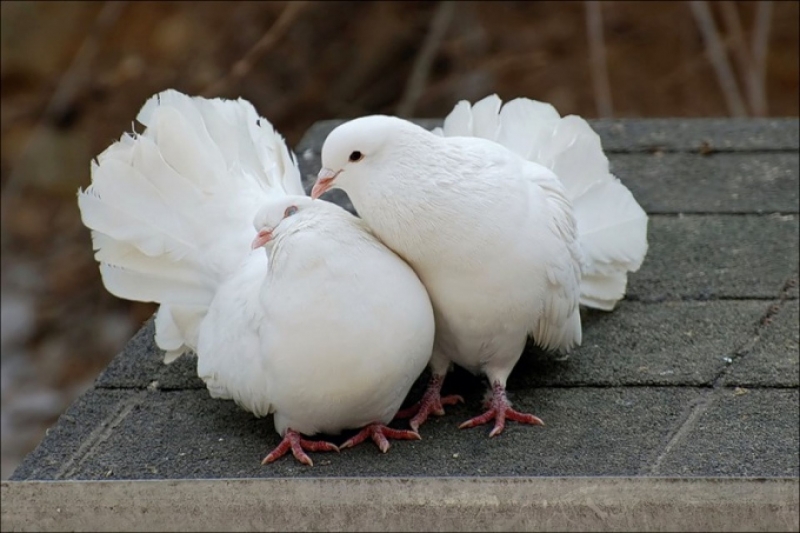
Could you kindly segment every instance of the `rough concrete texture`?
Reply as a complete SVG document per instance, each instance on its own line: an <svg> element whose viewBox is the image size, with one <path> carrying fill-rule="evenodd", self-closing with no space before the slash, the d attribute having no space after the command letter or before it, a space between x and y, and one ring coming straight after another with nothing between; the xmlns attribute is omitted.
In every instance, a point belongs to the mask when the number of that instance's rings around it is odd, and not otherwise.
<svg viewBox="0 0 800 533"><path fill-rule="evenodd" d="M490 439L488 426L458 431L457 424L479 412L485 382L457 368L445 381L445 393L460 392L467 401L421 427L422 440L395 442L385 456L369 441L339 454L311 453L316 466L307 468L288 457L263 467L259 461L279 440L270 418L258 419L229 402L212 400L196 375L196 360L189 356L165 367L154 343L151 319L85 394L68 410L13 475L12 480L170 480L212 478L261 478L268 490L310 477L318 492L349 479L354 485L410 478L432 488L433 476L452 481L449 491L469 475L502 488L521 480L546 480L548 476L586 479L585 488L600 476L628 476L668 484L667 477L744 476L750 479L788 475L794 492L800 475L798 405L798 161L798 125L796 120L643 120L593 122L610 152L611 165L650 213L648 256L639 272L630 276L627 298L611 313L584 310L584 344L564 361L529 345L509 381L510 396L517 408L540 415L546 427L525 427L510 421L503 435ZM731 520L742 507L727 503L739 490L753 499L766 498L763 509L791 509L788 515L764 529L797 529L796 497L767 497L769 485L730 485L709 508ZM297 149L307 188L319 167L319 149L333 122L313 126ZM574 516L607 517L614 513L573 506L554 528L566 529L579 523ZM362 507L367 517L375 502L392 494L380 493ZM424 387L424 373L409 396L417 399ZM690 504L674 508L677 517L698 509ZM699 152L703 140L718 151L708 156ZM18 515L3 514L5 523L21 523ZM723 528L747 529L739 518ZM636 523L638 528L659 529L657 523ZM456 500L447 498L441 509L452 509ZM298 501L285 503L288 509L303 509ZM662 501L651 509L674 509ZM22 495L28 484L8 493ZM442 121L424 121L428 128ZM349 433L330 439L341 442Z"/></svg>
<svg viewBox="0 0 800 533"><path fill-rule="evenodd" d="M648 227L649 247L647 256L640 270L629 277L628 298L655 302L671 299L765 299L776 298L788 280L796 275L798 267L798 215L688 215L684 216L652 216Z"/></svg>
<svg viewBox="0 0 800 533"><path fill-rule="evenodd" d="M800 416L800 398L796 387L792 389L740 389L722 388L712 393L712 397L704 400L681 429L683 434L673 447L669 447L652 473L662 475L689 476L786 476L797 477L800 473L800 449L798 445L798 420ZM743 439L737 437L742 434L747 434L749 438Z"/></svg>
<svg viewBox="0 0 800 533"><path fill-rule="evenodd" d="M649 213L797 213L799 184L798 180L800 156L796 153L755 153L737 152L704 156L690 153L657 153L653 154L625 153L609 155L610 167L613 174L629 187L644 209Z"/></svg>
<svg viewBox="0 0 800 533"><path fill-rule="evenodd" d="M15 472L14 479L151 479L328 476L445 476L460 475L512 476L597 475L629 476L647 472L660 447L698 394L697 389L676 387L630 388L543 388L514 394L516 407L535 412L548 424L543 428L529 428L510 423L501 438L488 439L486 427L459 431L456 425L480 406L477 398L449 410L445 418L436 418L421 428L423 440L396 442L385 456L370 441L339 453L311 453L315 466L309 469L288 457L263 468L259 462L280 440L269 419L258 420L229 402L215 401L203 390L163 392L130 390L94 390L78 402L35 452L32 460ZM341 442L348 434L330 440Z"/></svg>
<svg viewBox="0 0 800 533"><path fill-rule="evenodd" d="M2 531L288 531L550 531L798 531L798 480L729 479L577 478L521 477L509 478L453 477L448 478L345 478L133 481L103 482L3 482Z"/></svg>
<svg viewBox="0 0 800 533"><path fill-rule="evenodd" d="M753 348L743 355L742 359L725 375L725 384L731 386L755 387L766 386L798 387L800 380L800 330L797 326L800 322L798 300L791 300L778 307L776 315L772 317L768 326L764 327L759 339Z"/></svg>

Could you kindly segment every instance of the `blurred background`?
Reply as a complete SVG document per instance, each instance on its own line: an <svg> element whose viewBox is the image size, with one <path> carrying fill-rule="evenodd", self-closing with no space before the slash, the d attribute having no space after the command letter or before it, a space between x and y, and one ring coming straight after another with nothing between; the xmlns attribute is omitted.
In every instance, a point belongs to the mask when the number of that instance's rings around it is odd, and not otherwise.
<svg viewBox="0 0 800 533"><path fill-rule="evenodd" d="M131 127L140 106L152 94L170 87L192 95L245 97L294 145L316 120L382 113L414 117L444 117L459 99L475 100L495 92L504 100L524 96L550 102L562 113L589 117L653 117L798 116L798 2L755 1L685 2L375 2L1 2L1 32L2 222L2 476L5 480L72 401L81 393L155 309L155 305L120 301L103 290L87 230L81 224L76 201L76 188L89 185L89 161Z"/></svg>

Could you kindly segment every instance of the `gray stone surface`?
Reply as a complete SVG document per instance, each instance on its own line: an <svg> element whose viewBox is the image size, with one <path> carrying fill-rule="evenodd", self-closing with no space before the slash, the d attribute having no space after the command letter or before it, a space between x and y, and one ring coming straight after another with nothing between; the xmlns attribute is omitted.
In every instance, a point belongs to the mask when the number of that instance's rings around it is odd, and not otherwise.
<svg viewBox="0 0 800 533"><path fill-rule="evenodd" d="M97 388L158 388L164 390L196 388L205 389L205 385L196 373L196 358L187 354L167 366L163 362L163 353L159 351L152 339L156 331L152 317L131 340L121 354L118 355L100 375L94 384Z"/></svg>
<svg viewBox="0 0 800 533"><path fill-rule="evenodd" d="M713 398L692 423L687 425L686 432L679 441L665 456L657 472L662 475L693 476L795 476L800 476L800 444L798 440L798 420L800 416L800 397L797 389L757 389L747 390L724 388L716 392Z"/></svg>
<svg viewBox="0 0 800 533"><path fill-rule="evenodd" d="M153 343L150 320L84 395L69 409L13 475L14 480L76 480L247 478L288 482L290 478L316 478L330 481L435 476L461 480L466 476L542 479L546 476L798 476L798 291L786 283L798 277L798 120L645 120L593 122L609 150L613 168L651 214L648 256L640 271L630 277L629 296L613 313L584 313L584 345L564 361L529 346L509 381L511 399L520 410L530 410L545 419L546 427L523 427L511 421L502 435L489 440L487 427L458 431L457 424L479 411L484 382L457 368L445 382L445 392L461 392L467 403L447 408L447 416L432 419L420 429L424 440L396 442L385 456L370 442L337 454L313 454L314 468L302 467L289 457L264 467L259 460L279 441L270 418L256 419L230 402L212 400L196 375L196 361L187 356L166 367ZM319 147L332 122L312 127L297 150L308 187L319 166ZM424 385L423 374L409 397L417 399ZM716 152L704 156L698 149L705 140Z"/></svg>
<svg viewBox="0 0 800 533"><path fill-rule="evenodd" d="M263 468L259 462L280 440L269 419L259 420L229 402L214 400L203 390L165 392L132 390L94 390L79 400L27 461L14 474L13 479L152 479L329 476L438 476L469 475L500 476L605 475L628 476L646 472L650 462L698 394L694 388L665 387L640 388L545 388L516 392L516 407L535 412L548 424L542 428L523 427L510 422L501 438L488 439L486 427L458 431L456 424L473 415L478 406L477 398L449 410L445 417L435 419L421 428L423 440L395 442L385 456L370 442L337 453L311 453L315 466L308 469L289 456Z"/></svg>
<svg viewBox="0 0 800 533"><path fill-rule="evenodd" d="M564 362L542 354L534 348L528 350L510 379L509 387L523 389L538 386L577 386L710 385L729 365L728 361L751 339L769 304L762 301L667 302L659 304L622 301L614 312L583 312L583 343Z"/></svg>
<svg viewBox="0 0 800 533"><path fill-rule="evenodd" d="M604 149L610 152L651 151L655 150L695 152L720 151L743 151L747 152L770 151L797 151L800 146L800 123L797 118L743 119L646 119L592 120L588 121L601 137Z"/></svg>
<svg viewBox="0 0 800 533"><path fill-rule="evenodd" d="M798 213L800 184L798 180L800 156L796 153L752 153L736 152L715 154L709 156L687 153L637 154L613 154L609 157L612 172L626 185L648 213Z"/></svg>
<svg viewBox="0 0 800 533"><path fill-rule="evenodd" d="M650 301L658 301L670 299L776 298L788 279L797 275L799 250L798 245L798 215L741 216L737 215L687 215L683 216L651 216L648 230L649 246L648 253L640 270L629 277L628 298Z"/></svg>
<svg viewBox="0 0 800 533"><path fill-rule="evenodd" d="M743 356L725 377L725 385L758 386L774 386L797 387L800 383L800 318L799 313L800 301L786 301L770 324L765 327L753 349Z"/></svg>
<svg viewBox="0 0 800 533"><path fill-rule="evenodd" d="M573 478L523 477L501 478L493 477L393 478L330 478L202 480L45 482L3 482L0 527L3 531L371 531L386 529L393 531L753 531L797 531L800 523L798 508L798 484L796 479L711 479L587 477Z"/></svg>

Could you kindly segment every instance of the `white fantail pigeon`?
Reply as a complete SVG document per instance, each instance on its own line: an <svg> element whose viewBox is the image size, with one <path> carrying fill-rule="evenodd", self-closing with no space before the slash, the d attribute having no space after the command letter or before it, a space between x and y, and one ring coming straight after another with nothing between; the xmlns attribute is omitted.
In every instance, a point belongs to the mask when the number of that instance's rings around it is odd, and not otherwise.
<svg viewBox="0 0 800 533"><path fill-rule="evenodd" d="M389 438L420 438L416 432L386 428L431 356L435 324L429 296L411 268L377 239L360 220L334 204L305 197L296 163L278 132L245 100L191 98L171 89L148 99L136 119L147 127L143 133L125 134L92 162L92 185L77 195L83 222L90 229L104 284L111 293L125 299L160 303L156 318L156 342L166 353L167 363L190 349L198 355L198 374L205 382L212 397L232 400L258 417L274 413L275 429L284 439L263 461L270 462L290 451L301 463L313 464L305 451L337 450L331 443L303 439L300 435L337 434L346 429L364 428L341 446L351 446L371 437L385 453Z"/></svg>
<svg viewBox="0 0 800 533"><path fill-rule="evenodd" d="M434 307L436 334L431 364L432 378L411 422L412 429L460 398L439 396L443 379L452 362L488 377L491 389L487 412L464 423L463 428L496 421L490 437L503 431L506 419L541 425L539 418L512 410L505 394L506 381L522 352L528 336L544 349L565 353L582 342L579 304L610 311L625 294L628 273L639 269L647 250L647 215L622 183L611 174L599 138L584 119L576 116L561 117L551 105L520 98L503 105L495 94L473 105L462 100L446 118L443 128L430 132L408 121L389 116L369 116L343 123L330 133L322 148L322 168L311 194L315 199L331 187L346 191L358 213L380 239L413 267L427 289Z"/></svg>

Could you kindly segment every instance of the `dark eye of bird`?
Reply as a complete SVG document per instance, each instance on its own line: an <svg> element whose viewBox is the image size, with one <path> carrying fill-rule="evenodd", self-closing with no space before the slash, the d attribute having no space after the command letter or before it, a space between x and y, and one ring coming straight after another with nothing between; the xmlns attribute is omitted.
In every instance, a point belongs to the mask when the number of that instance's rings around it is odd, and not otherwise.
<svg viewBox="0 0 800 533"><path fill-rule="evenodd" d="M350 155L349 157L349 161L354 162L360 161L364 157L362 153L359 151L353 151Z"/></svg>
<svg viewBox="0 0 800 533"><path fill-rule="evenodd" d="M284 213L284 218L291 216L297 213L299 209L295 206L290 206L288 207L287 207Z"/></svg>

